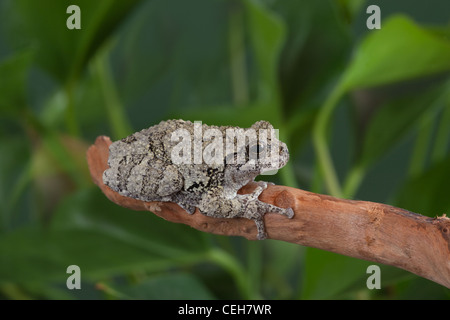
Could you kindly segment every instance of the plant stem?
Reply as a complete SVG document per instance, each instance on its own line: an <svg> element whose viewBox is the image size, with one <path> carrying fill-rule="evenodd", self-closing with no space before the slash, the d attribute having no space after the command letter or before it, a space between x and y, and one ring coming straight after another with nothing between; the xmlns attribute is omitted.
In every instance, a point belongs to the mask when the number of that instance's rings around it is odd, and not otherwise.
<svg viewBox="0 0 450 320"><path fill-rule="evenodd" d="M130 134L133 131L127 117L122 104L118 96L114 83L109 65L108 53L107 49L99 54L94 63L101 89L105 102L106 109L114 139L118 139L123 138Z"/></svg>
<svg viewBox="0 0 450 320"><path fill-rule="evenodd" d="M435 163L441 160L445 157L447 150L450 137L450 99L448 99L442 113L439 126L437 130L434 145L431 154L431 162Z"/></svg>
<svg viewBox="0 0 450 320"><path fill-rule="evenodd" d="M316 193L323 193L322 186L323 188L323 184L321 172L318 163L316 163L314 168L312 177L310 185L310 191Z"/></svg>
<svg viewBox="0 0 450 320"><path fill-rule="evenodd" d="M287 161L289 162L280 170L280 174L281 180L283 185L286 185L292 187L298 188L298 184L297 182L293 164L292 160L291 162Z"/></svg>
<svg viewBox="0 0 450 320"><path fill-rule="evenodd" d="M241 293L243 299L252 299L254 298L249 287L246 275L244 270L240 264L230 255L226 252L220 249L215 248L210 251L208 255L209 260L221 266L230 273L230 274L234 279L238 288Z"/></svg>
<svg viewBox="0 0 450 320"><path fill-rule="evenodd" d="M332 92L319 112L316 122L313 129L313 143L317 154L318 166L322 174L329 193L336 197L342 197L342 193L328 147L327 137L327 133L331 116L338 103L338 102L342 95L342 89L338 84Z"/></svg>
<svg viewBox="0 0 450 320"><path fill-rule="evenodd" d="M251 289L252 296L258 298L256 299L261 299L260 292L260 285L262 273L262 244L254 241L247 241L247 253L248 261L247 265L248 269L248 286L250 291Z"/></svg>
<svg viewBox="0 0 450 320"><path fill-rule="evenodd" d="M65 116L66 124L67 129L70 135L75 137L79 137L80 133L79 127L77 123L75 112L74 93L74 86L70 80L70 83L65 86L65 92L67 99L66 112Z"/></svg>
<svg viewBox="0 0 450 320"><path fill-rule="evenodd" d="M0 286L0 291L2 294L10 299L17 300L31 300L34 298L20 288L20 286L16 284L7 282L7 283L2 284L1 288Z"/></svg>
<svg viewBox="0 0 450 320"><path fill-rule="evenodd" d="M433 128L433 122L434 110L433 113L427 112L421 119L419 126L418 133L412 156L411 157L410 165L408 174L410 177L418 175L423 169L425 165L426 159L428 153L427 151L430 143L430 139L432 134Z"/></svg>
<svg viewBox="0 0 450 320"><path fill-rule="evenodd" d="M248 89L246 69L245 56L244 25L244 21L242 9L243 8L239 7L231 11L229 20L228 39L229 41L230 67L232 88L233 98L235 105L241 106L248 103Z"/></svg>
<svg viewBox="0 0 450 320"><path fill-rule="evenodd" d="M366 172L366 169L362 164L358 163L353 166L347 176L345 182L343 189L343 194L344 198L353 198L361 183L363 179Z"/></svg>
<svg viewBox="0 0 450 320"><path fill-rule="evenodd" d="M103 292L109 299L128 299L131 298L126 295L113 288L104 282L97 282L95 286L97 290L99 290Z"/></svg>

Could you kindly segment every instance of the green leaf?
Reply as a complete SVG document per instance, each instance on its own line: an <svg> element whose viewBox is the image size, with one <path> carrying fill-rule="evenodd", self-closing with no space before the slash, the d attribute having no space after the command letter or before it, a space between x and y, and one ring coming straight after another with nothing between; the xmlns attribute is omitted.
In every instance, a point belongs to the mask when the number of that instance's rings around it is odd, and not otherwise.
<svg viewBox="0 0 450 320"><path fill-rule="evenodd" d="M250 84L255 83L257 87L256 92L256 99L244 105L234 106L229 104L198 107L190 109L175 110L177 115L181 114L184 118L192 120L203 120L205 123L216 124L244 126L249 126L258 120L269 120L274 126L279 128L281 119L281 105L278 81L278 67L281 51L285 36L285 29L284 22L273 12L258 2L250 0L246 0L243 9L248 22L246 26L251 42L251 54L249 59L253 67L249 69ZM236 23L233 11L230 16L229 23ZM230 29L232 31L243 26L240 24ZM238 73L248 71L240 69ZM231 65L232 72L236 72ZM235 10L240 10L243 8L239 7Z"/></svg>
<svg viewBox="0 0 450 320"><path fill-rule="evenodd" d="M56 213L50 229L42 229L35 227L24 227L0 236L0 255L2 259L0 266L0 283L9 282L28 283L54 280L61 281L67 278L66 269L70 264L78 265L85 279L92 280L111 275L138 270L159 270L172 265L189 264L198 262L205 258L206 245L202 234L186 226L167 222L148 212L133 212L120 207L112 203L96 189L88 189L66 199Z"/></svg>
<svg viewBox="0 0 450 320"><path fill-rule="evenodd" d="M347 62L352 43L348 27L336 13L339 9L340 2L324 0L310 2L294 1L276 1L274 5L278 13L282 16L286 26L286 40L280 60L279 76L281 83L281 89L283 93L283 103L287 112L296 114L301 113L308 108L317 109L319 103L321 103L329 90L329 86L335 83L337 75L342 74L342 68ZM288 121L293 122L289 116Z"/></svg>
<svg viewBox="0 0 450 320"><path fill-rule="evenodd" d="M226 32L229 1L192 0L188 1L145 1L140 8L119 34L117 43L112 50L111 58L112 70L121 101L127 108L127 113L136 128L144 128L157 123L162 119L186 117L191 109L196 108L191 119L207 121L203 117L214 113L218 105L231 106L224 112L236 118L236 109L230 105L232 100L230 86L229 53ZM219 115L214 119L221 119L222 111Z"/></svg>
<svg viewBox="0 0 450 320"><path fill-rule="evenodd" d="M433 217L442 215L444 213L450 213L450 199L448 196L448 187L450 176L450 155L447 155L444 159L434 164L418 176L412 178L405 182L403 186L398 193L395 205L425 215Z"/></svg>
<svg viewBox="0 0 450 320"><path fill-rule="evenodd" d="M27 215L22 214L21 208L17 208L18 202L24 191L27 184L31 181L30 158L31 157L28 142L24 137L14 136L8 136L0 139L0 168L0 202L2 205L0 208L0 225L1 231L8 230L11 226L13 220L23 220ZM26 201L23 201L22 206L27 205Z"/></svg>
<svg viewBox="0 0 450 320"><path fill-rule="evenodd" d="M418 277L404 270L394 267L349 257L313 248L307 248L305 258L305 269L304 278L301 295L301 299L355 299L368 298L371 293L367 286L367 280L372 273L367 273L367 269L371 264L380 267L380 280L381 288L385 288L390 285L397 283L406 279L414 279Z"/></svg>
<svg viewBox="0 0 450 320"><path fill-rule="evenodd" d="M26 86L26 78L31 59L31 53L27 51L23 52L19 52L4 60L0 61L0 74L2 75L0 78L0 113L4 115L16 115L25 109L27 101L26 100L26 94L25 90Z"/></svg>
<svg viewBox="0 0 450 320"><path fill-rule="evenodd" d="M108 116L113 135L113 139L115 140L123 138L133 133L131 126L128 120L124 109L119 97L113 81L109 64L108 53L104 53L98 56L94 63L98 78L101 91L105 100L106 112Z"/></svg>
<svg viewBox="0 0 450 320"><path fill-rule="evenodd" d="M445 85L435 86L424 92L418 94L402 96L388 101L382 106L380 106L368 125L362 141L362 151L359 158L360 163L365 167L371 164L384 154L404 137L409 132L415 127L426 113L434 111L441 106L441 102L448 92L449 84L443 84Z"/></svg>
<svg viewBox="0 0 450 320"><path fill-rule="evenodd" d="M21 37L21 41L27 39L37 46L37 61L56 78L62 82L70 82L78 77L90 58L115 30L140 0L125 1L105 0L100 1L78 0L70 2L47 0L38 1L20 0L11 3L11 21L16 24L15 37ZM66 12L69 5L78 5L81 13L81 29L68 29L66 23L71 14Z"/></svg>
<svg viewBox="0 0 450 320"><path fill-rule="evenodd" d="M257 69L256 83L258 84L258 100L261 104L259 113L267 115L271 114L271 120L275 126L279 126L281 106L280 95L278 84L278 67L281 51L285 38L285 24L279 17L256 1L250 0L246 0L245 3L247 13L249 17L249 28L251 41Z"/></svg>
<svg viewBox="0 0 450 320"><path fill-rule="evenodd" d="M327 299L338 298L347 293L349 288L355 291L355 286L360 289L366 287L366 280L368 275L366 273L367 267L371 264L370 262L356 259L326 251L320 250L313 248L307 248L305 256L305 270L303 276L303 282L301 296L302 299Z"/></svg>
<svg viewBox="0 0 450 320"><path fill-rule="evenodd" d="M349 22L352 22L361 10L366 2L365 0L340 0L336 2L338 2L341 13L342 14L344 19Z"/></svg>
<svg viewBox="0 0 450 320"><path fill-rule="evenodd" d="M41 139L42 144L35 148L34 154L33 173L36 178L43 174L42 169L50 168L49 172L56 172L60 170L64 172L70 176L77 186L81 187L89 185L91 180L85 160L86 145L80 140L61 135L50 129L43 128L43 132L41 132Z"/></svg>
<svg viewBox="0 0 450 320"><path fill-rule="evenodd" d="M360 44L353 59L343 76L325 102L317 118L314 129L313 138L320 168L324 175L325 181L331 194L337 196L352 196L362 177L362 173L366 168L358 167L350 174L350 178L344 187L343 194L332 161L330 153L328 149L327 134L330 124L331 117L340 100L348 91L360 88L377 86L429 75L450 70L450 41L445 37L439 37L434 33L418 26L402 15L394 17L383 23L381 30L372 31Z"/></svg>
<svg viewBox="0 0 450 320"><path fill-rule="evenodd" d="M211 293L198 278L191 274L183 273L167 273L156 276L153 276L135 285L116 287L114 289L123 294L126 299L132 299L173 300L201 300L214 299L214 297Z"/></svg>
<svg viewBox="0 0 450 320"><path fill-rule="evenodd" d="M448 289L438 284L427 279L418 277L413 277L410 281L406 281L400 284L395 287L395 299L402 300L450 300L450 293Z"/></svg>
<svg viewBox="0 0 450 320"><path fill-rule="evenodd" d="M93 229L99 232L112 235L123 240L131 243L135 243L148 248L161 255L173 258L184 252L192 252L197 254L203 252L207 247L202 233L185 225L168 222L160 218L149 212L138 212L125 209L111 202L101 193L96 188L94 193L92 190L86 190L77 194L73 197L68 199L61 207L53 224L54 228L70 228Z"/></svg>
<svg viewBox="0 0 450 320"><path fill-rule="evenodd" d="M341 85L347 90L358 88L375 86L450 70L450 42L448 38L439 36L417 25L407 17L399 15L384 21L380 30L372 31L359 46L354 57L343 78Z"/></svg>
<svg viewBox="0 0 450 320"><path fill-rule="evenodd" d="M256 58L259 73L261 81L261 90L260 94L264 94L263 90L268 89L272 91L275 89L277 77L276 76L279 56L285 37L285 27L284 23L279 17L256 1L250 0L245 1L245 2L250 21L249 26L253 48L253 52Z"/></svg>
<svg viewBox="0 0 450 320"><path fill-rule="evenodd" d="M279 241L272 241L266 244L267 251L264 254L263 264L264 280L260 285L263 289L269 288L274 290L273 296L264 295L267 298L292 299L298 290L299 280L303 274L303 266L302 261L306 248L290 243ZM261 263L261 260L260 260L255 263Z"/></svg>

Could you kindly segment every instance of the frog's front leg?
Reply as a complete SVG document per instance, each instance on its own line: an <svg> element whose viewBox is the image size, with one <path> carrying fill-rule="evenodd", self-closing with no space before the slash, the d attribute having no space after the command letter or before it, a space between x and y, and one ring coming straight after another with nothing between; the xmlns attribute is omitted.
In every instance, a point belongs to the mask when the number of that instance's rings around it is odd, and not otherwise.
<svg viewBox="0 0 450 320"><path fill-rule="evenodd" d="M261 201L257 198L263 190L262 186L258 186L252 194L244 195L238 195L243 202L247 203L245 213L244 211L242 217L254 220L258 231L257 240L262 240L267 238L267 234L265 230L265 227L263 218L266 213L277 213L286 216L291 219L294 215L292 208L283 208L270 204Z"/></svg>
<svg viewBox="0 0 450 320"><path fill-rule="evenodd" d="M271 182L261 181L254 181L257 185L257 187L252 193L253 196L259 197L259 196L268 186L269 185L273 185L275 184Z"/></svg>
<svg viewBox="0 0 450 320"><path fill-rule="evenodd" d="M253 220L255 222L258 233L257 237L259 241L267 238L267 234L265 230L264 220L263 220L265 213L269 212L281 214L287 216L288 218L292 218L294 214L292 208L281 208L261 201L257 198L268 185L265 183L259 185L251 194L238 195L230 200L220 196L216 197L206 194L205 195L200 202L199 206L200 212L208 216L219 218L230 218L241 217Z"/></svg>

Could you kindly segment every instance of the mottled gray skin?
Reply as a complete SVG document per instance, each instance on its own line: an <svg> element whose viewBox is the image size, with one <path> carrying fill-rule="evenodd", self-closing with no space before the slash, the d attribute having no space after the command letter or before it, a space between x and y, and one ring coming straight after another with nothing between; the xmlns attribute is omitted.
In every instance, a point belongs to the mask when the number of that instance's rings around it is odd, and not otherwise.
<svg viewBox="0 0 450 320"><path fill-rule="evenodd" d="M197 206L201 213L211 217L224 218L244 217L255 221L258 232L258 239L265 239L267 235L264 226L263 217L266 212L278 213L292 218L294 214L292 208L284 209L261 201L257 198L267 186L267 182L258 181L258 186L252 194L240 195L236 192L243 186L254 180L256 176L268 169L268 165L258 161L251 169L247 164L227 163L227 159L237 156L237 152L228 155L224 153L225 159L222 164L208 164L204 161L200 164L174 164L172 160L172 149L178 142L171 141L172 132L181 128L188 130L193 138L194 125L191 121L177 120L169 120L135 133L110 145L108 164L110 168L103 173L103 182L121 195L144 201L164 201L177 203L191 215ZM289 156L288 150L285 144L277 140L279 149L279 163L275 169L281 168L287 163ZM225 129L236 127L220 126L209 126L202 123L202 131L212 128L220 130L223 134L223 143L225 151ZM262 129L273 129L269 122L259 121L252 126L255 130ZM246 144L246 150L239 150L246 153L246 161L250 150L260 150ZM266 151L270 151L273 144L270 139L268 145L264 147ZM208 145L210 141L203 141L203 149Z"/></svg>

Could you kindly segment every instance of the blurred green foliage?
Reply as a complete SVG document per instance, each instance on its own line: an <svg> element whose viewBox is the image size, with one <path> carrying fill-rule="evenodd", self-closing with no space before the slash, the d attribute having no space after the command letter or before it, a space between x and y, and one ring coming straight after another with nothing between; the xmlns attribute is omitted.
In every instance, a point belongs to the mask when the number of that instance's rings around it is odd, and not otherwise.
<svg viewBox="0 0 450 320"><path fill-rule="evenodd" d="M278 183L338 196L388 203L433 217L449 211L450 141L450 4L447 0L421 1L378 1L382 16L381 30L366 29L366 2L361 0L321 1L255 0L132 0L67 1L0 0L0 203L0 297L11 299L41 298L50 299L104 298L119 299L205 299L216 298L323 299L343 298L350 299L450 298L448 289L394 267L381 266L382 290L367 290L366 285L368 262L313 249L270 240L261 242L204 234L186 226L169 223L149 213L131 212L108 201L91 181L85 160L86 147L100 134L117 139L170 118L201 120L207 123L247 126L263 118L272 122L291 151L290 163L271 179ZM82 291L66 289L66 267L76 263L82 271ZM66 29L67 7L73 3L81 7L81 30Z"/></svg>

